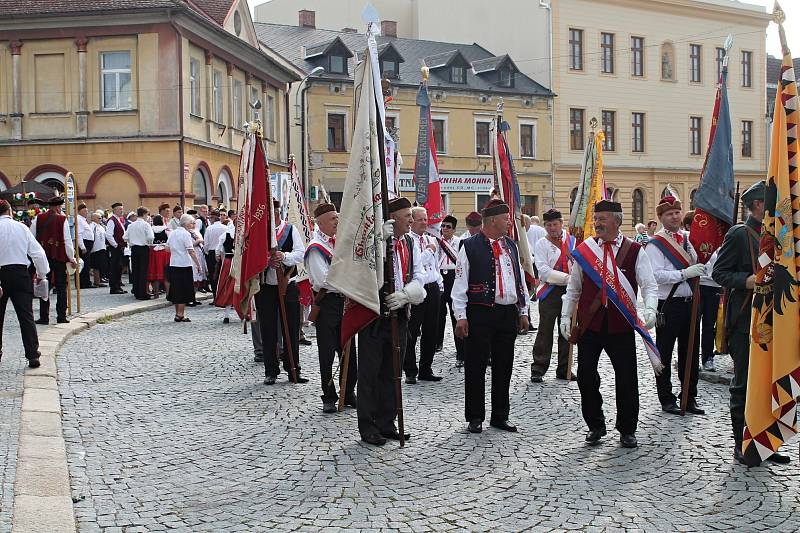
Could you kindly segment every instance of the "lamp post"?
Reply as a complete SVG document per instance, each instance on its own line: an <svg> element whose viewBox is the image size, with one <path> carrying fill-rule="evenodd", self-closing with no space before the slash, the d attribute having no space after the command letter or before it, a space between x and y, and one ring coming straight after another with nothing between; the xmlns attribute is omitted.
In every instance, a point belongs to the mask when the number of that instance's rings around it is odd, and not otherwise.
<svg viewBox="0 0 800 533"><path fill-rule="evenodd" d="M295 111L296 125L300 125L300 152L301 168L304 190L308 192L309 186L307 173L306 140L306 106L305 93L307 89L306 81L311 77L324 73L325 69L319 65L303 77L299 83L297 92L295 95Z"/></svg>
<svg viewBox="0 0 800 533"><path fill-rule="evenodd" d="M549 39L548 44L549 68L548 79L549 77L549 88L552 93L553 87L553 79L554 75L553 62L553 44L552 1L539 0L538 8L547 10L548 16L548 34ZM555 208L556 203L555 180L555 163L554 159L555 147L554 115L555 111L554 100L550 99L551 145L551 207Z"/></svg>

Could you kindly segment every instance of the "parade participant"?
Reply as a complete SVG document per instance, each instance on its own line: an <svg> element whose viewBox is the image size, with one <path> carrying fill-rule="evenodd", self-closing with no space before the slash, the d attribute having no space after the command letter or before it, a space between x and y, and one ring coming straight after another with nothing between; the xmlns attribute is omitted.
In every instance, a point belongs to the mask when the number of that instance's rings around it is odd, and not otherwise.
<svg viewBox="0 0 800 533"><path fill-rule="evenodd" d="M655 220L652 219L648 221L647 226L647 232L648 236L652 237L655 233L657 229L658 224L659 223Z"/></svg>
<svg viewBox="0 0 800 533"><path fill-rule="evenodd" d="M125 229L125 221L123 217L123 204L118 202L111 205L113 212L109 218L106 227L106 237L107 245L110 246L109 280L110 294L123 294L128 292L122 289L122 281L121 281L124 258L124 251L126 244L123 238Z"/></svg>
<svg viewBox="0 0 800 533"><path fill-rule="evenodd" d="M177 229L180 225L180 220L183 213L183 209L179 204L173 207L172 213L172 217L169 222L168 226L169 226L170 231Z"/></svg>
<svg viewBox="0 0 800 533"><path fill-rule="evenodd" d="M89 262L94 280L90 287L107 287L108 285L102 281L107 278L108 260L108 251L106 247L106 232L103 220L104 214L102 210L98 210L92 213L90 225L94 236L93 245L90 252L89 258Z"/></svg>
<svg viewBox="0 0 800 533"><path fill-rule="evenodd" d="M88 210L86 204L82 203L77 206L78 214L78 238L80 254L83 259L84 266L80 273L80 284L81 288L92 288L89 260L91 251L94 244L94 232L87 218Z"/></svg>
<svg viewBox="0 0 800 533"><path fill-rule="evenodd" d="M167 224L171 217L171 212L169 203L161 203L158 208L158 213L162 218L163 224L161 225Z"/></svg>
<svg viewBox="0 0 800 533"><path fill-rule="evenodd" d="M148 209L140 206L137 210L137 219L129 225L124 234L124 239L131 251L131 267L130 274L132 286L132 293L136 299L141 300L150 299L147 288L147 282L149 267L149 259L150 247L154 241L154 232L152 227L147 221Z"/></svg>
<svg viewBox="0 0 800 533"><path fill-rule="evenodd" d="M593 224L596 236L588 238L572 253L574 261L562 306L560 332L578 346L578 379L583 417L589 429L585 441L591 445L598 444L606 432L606 421L603 413L599 374L597 368L601 352L605 350L611 360L615 376L617 419L616 427L620 433L620 442L623 447L632 448L639 446L635 435L638 422L639 400L635 336L634 331L644 338L646 347L656 374L662 370L651 339L645 330L654 327L658 299L657 288L648 256L642 250L641 246L619 233L623 218L621 204L603 199L594 205ZM636 297L640 288L645 304L642 320L636 316ZM571 327L571 315L577 307L577 322L574 332Z"/></svg>
<svg viewBox="0 0 800 533"><path fill-rule="evenodd" d="M225 233L218 239L217 245L214 250L216 260L220 265L219 273L215 290L214 305L224 309L223 323L227 325L230 321L229 313L235 303L234 294L234 280L230 275L231 268L235 245L235 226L231 225L224 225ZM251 328L253 329L254 341L255 346L257 324L252 323ZM214 227L213 224L207 233L207 236ZM263 360L256 362L263 362Z"/></svg>
<svg viewBox="0 0 800 533"><path fill-rule="evenodd" d="M533 362L531 366L531 381L535 383L543 381L543 377L549 367L552 353L554 325L560 324L562 298L565 293L572 261L570 255L576 246L575 238L564 229L562 214L557 210L551 209L543 214L547 236L537 242L534 254L539 275L542 282L537 291L539 315L539 327L533 350ZM558 362L556 370L556 378L566 380L569 362L569 341L557 334L558 352ZM575 374L571 372L571 381L577 381Z"/></svg>
<svg viewBox="0 0 800 533"><path fill-rule="evenodd" d="M480 232L482 225L482 218L480 213L473 211L468 214L465 219L467 230L462 234L460 238L463 243L463 240L472 236Z"/></svg>
<svg viewBox="0 0 800 533"><path fill-rule="evenodd" d="M221 242L225 239L225 235L227 230L227 213L223 211L214 210L210 212L210 217L213 221L206 231L204 236L206 252L205 260L207 267L210 286L212 293L216 295L217 282L220 268L220 264L217 260L217 255L216 251Z"/></svg>
<svg viewBox="0 0 800 533"><path fill-rule="evenodd" d="M406 346L404 361L404 369L407 384L417 384L417 378L424 381L441 381L442 377L434 374L432 370L433 357L436 350L438 317L442 280L437 261L438 245L435 238L426 234L428 223L427 210L423 207L412 207L412 222L409 235L420 258L419 264L422 271L422 281L426 294L424 301L417 305L412 305L408 327L409 331ZM418 338L420 342L419 368L417 365L416 348Z"/></svg>
<svg viewBox="0 0 800 533"><path fill-rule="evenodd" d="M358 334L358 351L362 356L358 366L358 424L361 440L369 444L380 446L386 444L386 439L399 440L400 435L396 427L395 378L393 359L391 319L385 311L380 316ZM383 236L391 240L394 270L394 287L388 289L393 293L386 295L387 287L380 288L381 308L396 312L397 329L400 355L404 354L408 329L409 305L420 304L425 298L419 254L408 234L412 223L411 205L408 199L401 197L389 201L389 218L384 225ZM404 440L410 439L411 434L404 434Z"/></svg>
<svg viewBox="0 0 800 533"><path fill-rule="evenodd" d="M194 249L194 242L190 233L193 229L195 221L192 216L186 214L181 216L178 227L170 233L167 242L170 251L169 284L167 300L175 305L175 322L191 322L189 318L185 316L185 306L194 300L193 269L200 268L200 261Z"/></svg>
<svg viewBox="0 0 800 533"><path fill-rule="evenodd" d="M712 274L720 250L716 250L705 265L705 271L700 277L700 296L699 319L702 327L701 338L701 363L704 370L711 372L717 371L714 363L718 313L722 290L720 285L713 280Z"/></svg>
<svg viewBox="0 0 800 533"><path fill-rule="evenodd" d="M318 308L315 321L322 390L323 413L337 413L337 402L339 398L333 380L333 364L337 353L341 361L343 354L343 347L340 343L342 317L344 309L344 297L335 289L326 283L334 250L339 217L334 204L322 203L313 211L316 224L312 238L305 252L305 265L315 293L314 308ZM357 379L357 352L355 343L351 343L348 364L345 397L345 405L356 407L355 387Z"/></svg>
<svg viewBox="0 0 800 533"><path fill-rule="evenodd" d="M677 398L672 389L671 376L671 360L676 341L678 345L678 375L682 387L689 387L687 411L693 414L705 414L696 402L699 364L699 328L695 329L695 339L689 339L692 313L692 289L688 281L703 274L705 266L697 263L697 254L689 240L689 234L680 228L683 220L681 202L671 195L661 198L656 211L663 227L650 240L646 249L658 288L658 310L661 317L656 325L656 345L666 369L655 379L660 403L664 412L681 415L681 409L676 405ZM691 380L686 384L684 377L685 367L690 341L693 347Z"/></svg>
<svg viewBox="0 0 800 533"><path fill-rule="evenodd" d="M443 346L448 310L452 329L454 333L456 324L451 295L453 285L455 278L456 261L461 239L454 235L458 220L452 215L446 215L441 224L442 238L444 244L440 243L438 258L438 263L443 282L443 290L440 298L437 351L441 351ZM464 356L462 339L455 338L456 354L456 367L463 367Z"/></svg>
<svg viewBox="0 0 800 533"><path fill-rule="evenodd" d="M162 215L156 215L153 219L153 225L152 229L154 236L151 248L150 247L147 275L147 280L151 287L151 297L156 298L163 292L162 288L165 283L165 273L169 265L170 259L170 252L166 245L168 238L168 233Z"/></svg>
<svg viewBox="0 0 800 533"><path fill-rule="evenodd" d="M197 226L196 231L198 231L203 238L205 238L205 232L209 225L208 218L209 220L209 208L206 204L201 204L198 208L196 212L196 222Z"/></svg>
<svg viewBox="0 0 800 533"><path fill-rule="evenodd" d="M458 255L455 281L451 295L457 321L456 336L465 340L465 416L470 433L480 433L485 416L485 377L488 353L492 358L491 427L516 433L517 427L509 421L509 389L513 366L514 346L518 331L528 327L528 296L522 273L517 245L508 235L511 223L509 206L500 199L489 201L482 211L483 227L480 233L463 241Z"/></svg>
<svg viewBox="0 0 800 533"><path fill-rule="evenodd" d="M734 457L740 464L746 464L742 451L742 443L745 424L745 410L750 352L751 307L755 280L754 272L757 265L763 217L765 212L764 201L766 186L764 181L760 181L743 193L741 199L749 211L749 215L744 223L733 226L726 234L713 269L712 278L722 286L729 289L729 294L725 325L729 351L733 362L733 376L730 386L730 411L734 442ZM767 459L776 463L784 464L790 462L790 456L775 452Z"/></svg>
<svg viewBox="0 0 800 533"><path fill-rule="evenodd" d="M274 385L280 372L277 350L277 344L279 336L283 337L284 331L279 302L279 290L276 270L280 268L288 282L284 301L286 313L285 321L289 331L288 344L291 344L293 359L295 366L296 383L307 383L309 380L300 375L301 368L299 358L299 335L300 313L299 292L296 282L292 277L296 271L295 266L302 263L305 251L302 238L297 227L282 220L280 216L280 201L273 200L274 220L279 222L276 227L277 249L271 254L270 267L262 274L260 290L255 297L257 312L257 320L261 330L265 367L265 385ZM289 374L289 380L293 379L285 341L282 356L284 370Z"/></svg>
<svg viewBox="0 0 800 533"><path fill-rule="evenodd" d="M29 230L23 223L15 221L11 216L11 206L6 200L0 200L0 272L0 360L2 356L4 318L8 300L12 302L18 321L25 354L30 368L40 367L38 333L34 322L32 306L33 296L33 286L28 266L31 259L35 268L34 280L38 281L48 275L50 267L45 251Z"/></svg>
<svg viewBox="0 0 800 533"><path fill-rule="evenodd" d="M695 214L695 210L687 211L683 217L681 224L681 228L687 233L691 231L691 227L694 220Z"/></svg>
<svg viewBox="0 0 800 533"><path fill-rule="evenodd" d="M56 290L57 300L56 306L57 316L57 323L66 323L70 321L66 318L67 304L67 262L76 268L77 264L70 229L66 217L61 210L64 203L64 198L60 196L54 196L48 203L48 210L36 217L29 229L43 247L48 260L53 284ZM36 323L45 325L49 323L50 299L40 301L40 316Z"/></svg>
<svg viewBox="0 0 800 533"><path fill-rule="evenodd" d="M199 222L191 212L186 212L196 220L191 229L188 230L193 240L193 246L195 253L199 259L199 262L193 270L193 277L195 292L193 301L186 305L190 307L194 307L202 304L196 300L196 292L206 293L208 291L205 287L207 276L207 270L205 259L205 255L204 240L197 229Z"/></svg>

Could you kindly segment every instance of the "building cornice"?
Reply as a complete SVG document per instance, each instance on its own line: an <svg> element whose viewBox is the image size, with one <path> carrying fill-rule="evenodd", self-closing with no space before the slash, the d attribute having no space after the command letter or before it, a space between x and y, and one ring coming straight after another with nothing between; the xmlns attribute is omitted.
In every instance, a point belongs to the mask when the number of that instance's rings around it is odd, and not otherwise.
<svg viewBox="0 0 800 533"><path fill-rule="evenodd" d="M772 15L766 12L762 7L725 0L708 0L704 1L692 0L608 0L608 3L629 6L645 11L650 11L654 9L667 10L671 8L690 13L695 17L699 16L698 9L712 13L728 15L736 18L749 19L749 23L766 27L772 19Z"/></svg>

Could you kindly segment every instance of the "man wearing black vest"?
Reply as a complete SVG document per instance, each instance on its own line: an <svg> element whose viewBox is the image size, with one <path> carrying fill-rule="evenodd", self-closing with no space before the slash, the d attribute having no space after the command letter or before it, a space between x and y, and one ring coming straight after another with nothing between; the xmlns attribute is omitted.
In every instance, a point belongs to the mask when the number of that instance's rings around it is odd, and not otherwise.
<svg viewBox="0 0 800 533"><path fill-rule="evenodd" d="M122 289L122 283L121 278L123 265L125 261L124 251L126 247L124 239L124 234L126 221L123 216L124 209L122 203L117 202L111 205L113 213L109 218L106 227L106 238L110 253L109 280L110 294L123 294L127 292Z"/></svg>
<svg viewBox="0 0 800 533"><path fill-rule="evenodd" d="M391 294L387 295L385 287L381 289L380 296L382 312L380 317L358 333L358 351L362 356L358 365L358 426L362 441L377 446L385 445L386 439L399 440L400 436L394 422L396 415L395 392L395 375L393 365L391 319L387 316L389 310L396 312L401 359L405 350L409 312L409 305L419 304L425 299L420 258L408 234L412 222L411 205L408 199L400 197L389 202L389 219L384 226L384 235L391 239L393 252L395 285ZM408 440L411 435L405 434L403 439Z"/></svg>
<svg viewBox="0 0 800 533"><path fill-rule="evenodd" d="M638 445L635 433L638 423L639 401L635 331L633 326L614 303L614 286L619 290L621 302L626 302L634 308L620 304L629 313L635 313L631 319L642 323L644 328L651 329L655 324L657 301L657 286L648 257L639 244L627 238L619 232L623 217L621 205L616 202L604 200L594 205L593 224L596 236L587 238L572 254L575 261L571 270L561 312L560 334L578 345L578 383L581 395L582 414L589 430L585 440L588 445L596 445L606 433L606 423L602 408L603 400L600 391L600 376L597 370L600 354L605 349L614 368L616 392L617 424L621 446L634 449ZM645 307L641 320L636 317L636 294L639 288L642 292ZM572 314L577 306L577 324L575 330L571 329ZM658 374L662 367L650 357L655 370ZM596 283L602 279L601 287Z"/></svg>
<svg viewBox="0 0 800 533"><path fill-rule="evenodd" d="M279 336L283 337L283 319L280 311L277 269L281 269L288 282L284 301L289 334L288 342L291 346L297 380L296 383L307 383L308 379L301 377L300 373L301 369L299 359L299 336L300 312L299 293L296 282L292 277L296 271L295 266L303 262L305 250L301 236L297 228L280 219L280 204L278 200L273 200L275 221L280 221L276 228L277 245L278 249L272 253L269 268L262 273L260 290L255 297L257 312L257 321L261 331L265 369L264 385L274 385L281 370L278 361L277 345ZM284 370L292 377L286 339L284 339L282 357Z"/></svg>
<svg viewBox="0 0 800 533"><path fill-rule="evenodd" d="M507 236L511 223L509 206L501 200L493 199L488 202L482 211L483 223L482 231L464 240L457 258L456 277L451 295L457 321L456 336L465 340L465 416L471 433L480 433L485 416L485 375L488 355L492 356L491 426L504 431L517 432L516 426L509 422L509 389L513 366L515 340L519 330L528 330L528 295L521 268L517 244Z"/></svg>

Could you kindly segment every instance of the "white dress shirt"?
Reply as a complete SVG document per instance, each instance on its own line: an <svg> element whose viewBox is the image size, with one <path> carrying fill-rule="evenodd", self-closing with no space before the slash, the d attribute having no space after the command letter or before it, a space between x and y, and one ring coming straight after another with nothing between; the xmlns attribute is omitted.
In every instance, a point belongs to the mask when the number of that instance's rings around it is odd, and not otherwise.
<svg viewBox="0 0 800 533"><path fill-rule="evenodd" d="M495 290L495 305L508 305L517 304L517 282L513 264L514 259L509 250L502 243L502 252L499 258L499 269L496 269ZM469 281L470 266L466 248L462 246L458 253L455 279L451 294L454 313L457 320L467 319L467 292ZM522 290L524 301L520 311L520 316L528 314L528 295L527 290ZM498 279L502 279L502 284L504 289L502 295L499 289ZM491 247L496 240L487 238ZM521 265L518 263L520 275L524 276Z"/></svg>
<svg viewBox="0 0 800 533"><path fill-rule="evenodd" d="M422 269L422 284L437 283L441 287L443 283L443 279L439 270L437 256L439 252L439 246L434 237L427 235L419 235L412 231L409 234L420 257L420 265ZM430 250L429 245L434 245L436 251Z"/></svg>
<svg viewBox="0 0 800 533"><path fill-rule="evenodd" d="M195 267L194 262L189 252L194 246L191 234L184 228L180 226L171 232L167 241L167 245L170 250L170 266L179 267Z"/></svg>
<svg viewBox="0 0 800 533"><path fill-rule="evenodd" d="M32 260L39 277L45 277L49 271L49 264L43 248L25 225L12 219L10 215L2 215L0 219L0 257L0 266L21 265L27 268Z"/></svg>
<svg viewBox="0 0 800 533"><path fill-rule="evenodd" d="M179 227L180 227L179 219L173 217L169 220L168 225L171 231L173 231Z"/></svg>
<svg viewBox="0 0 800 533"><path fill-rule="evenodd" d="M318 291L324 288L329 293L339 293L336 289L327 283L327 279L330 267L329 261L321 252L315 251L309 251L305 260L305 265L314 291ZM323 247L332 254L334 250L334 244L329 236L318 229L315 229L312 239L308 245L317 244Z"/></svg>
<svg viewBox="0 0 800 533"><path fill-rule="evenodd" d="M720 285L713 280L711 276L714 266L716 262L719 250L716 250L712 255L709 260L705 265L705 274L700 276L700 285L704 286L708 286L716 288L720 288Z"/></svg>
<svg viewBox="0 0 800 533"><path fill-rule="evenodd" d="M284 253L283 266L290 267L303 263L305 250L302 238L295 224L291 225L292 251ZM277 275L274 268L267 268L265 276L265 283L268 285L277 285ZM276 229L276 235L280 235L282 231L285 231L286 222L282 222ZM264 252L269 254L269 251Z"/></svg>
<svg viewBox="0 0 800 533"><path fill-rule="evenodd" d="M540 279L551 285L562 286L566 286L569 276L569 272L563 273L554 268L556 264L561 256L561 248L552 243L549 238L546 237L541 239L536 243L534 251L535 262ZM566 230L562 230L562 243L567 234ZM568 262L568 267L572 262L571 258Z"/></svg>
<svg viewBox="0 0 800 533"><path fill-rule="evenodd" d="M545 229L541 226L532 223L527 232L527 237L529 245L529 249L533 252L537 243L541 239L546 237L547 233Z"/></svg>
<svg viewBox="0 0 800 533"><path fill-rule="evenodd" d="M74 259L75 255L74 246L70 229L69 225L67 220L65 219L63 226L63 236L65 247L66 257L69 258ZM38 215L33 221L31 225L30 230L31 234L36 238Z"/></svg>
<svg viewBox="0 0 800 533"><path fill-rule="evenodd" d="M86 252L85 246L83 241L94 241L94 233L93 229L88 222L81 214L77 216L78 221L79 241L79 247L82 253Z"/></svg>
<svg viewBox="0 0 800 533"><path fill-rule="evenodd" d="M444 247L439 246L438 260L439 270L446 271L455 270L456 264L444 251ZM450 247L457 256L459 248L460 238L454 235L449 240L443 239Z"/></svg>
<svg viewBox="0 0 800 533"><path fill-rule="evenodd" d="M124 232L125 225L125 221L123 217L118 217L112 214L109 218L106 224L106 237L107 243L110 247L115 248L120 244L116 242L114 235L115 227L116 227L113 218L114 220L115 216L122 226Z"/></svg>
<svg viewBox="0 0 800 533"><path fill-rule="evenodd" d="M674 284L680 283L674 294L675 297L682 298L693 296L690 284L682 279L682 269L677 269L672 263L651 240L645 250L649 258L656 282L658 285L658 298L663 301L668 297ZM685 248L691 257L691 265L697 262L697 255L693 247L689 241L688 233L682 230L678 230L682 237Z"/></svg>
<svg viewBox="0 0 800 533"><path fill-rule="evenodd" d="M635 267L636 281L639 289L639 293L645 301L651 297L657 297L658 286L654 277L649 257L643 249L638 254ZM562 299L565 302L578 302L582 291L583 270L576 261L571 270L566 292ZM616 257L624 237L620 232L617 236L612 247L612 251ZM619 275L624 275L621 265L618 265ZM602 248L603 244L602 240L598 238L597 243Z"/></svg>
<svg viewBox="0 0 800 533"><path fill-rule="evenodd" d="M218 240L216 247L214 249L215 253L218 257L222 257L226 254L225 250L224 245L228 234L235 242L235 225L230 223L225 226L224 225L225 231L223 234Z"/></svg>
<svg viewBox="0 0 800 533"><path fill-rule="evenodd" d="M93 246L90 253L93 253L107 249L106 248L106 231L103 225L92 221L90 225L94 235Z"/></svg>
<svg viewBox="0 0 800 533"><path fill-rule="evenodd" d="M151 225L143 219L138 218L135 222L131 223L125 231L123 237L126 242L131 246L148 246L153 243L154 237L154 233Z"/></svg>
<svg viewBox="0 0 800 533"><path fill-rule="evenodd" d="M208 251L216 250L221 241L224 241L226 230L227 232L227 226L218 221L216 221L206 229L204 237L205 243L205 249Z"/></svg>
<svg viewBox="0 0 800 533"><path fill-rule="evenodd" d="M393 256L394 277L395 285L395 291L399 291L403 289L406 284L404 281L405 273L401 272L401 263L399 254L396 245L399 239L394 237L392 242ZM412 242L412 246L408 253L412 254L413 262L413 270L410 281L417 281L420 285L424 286L423 273L420 255L418 248ZM401 239L405 240L404 235Z"/></svg>

